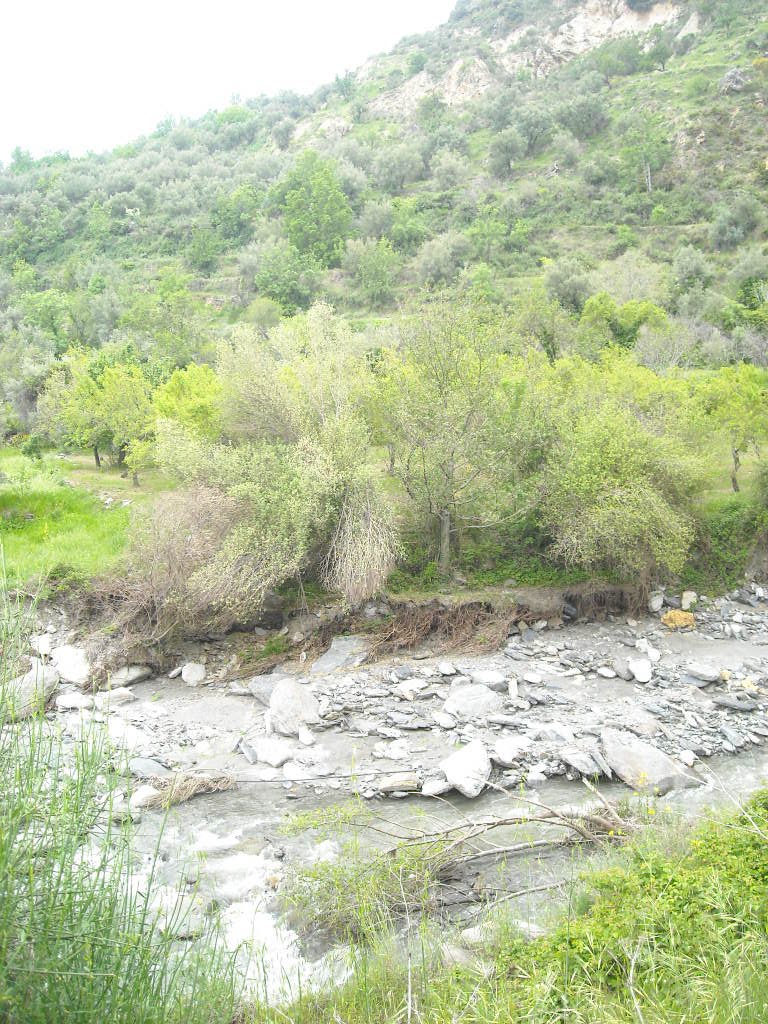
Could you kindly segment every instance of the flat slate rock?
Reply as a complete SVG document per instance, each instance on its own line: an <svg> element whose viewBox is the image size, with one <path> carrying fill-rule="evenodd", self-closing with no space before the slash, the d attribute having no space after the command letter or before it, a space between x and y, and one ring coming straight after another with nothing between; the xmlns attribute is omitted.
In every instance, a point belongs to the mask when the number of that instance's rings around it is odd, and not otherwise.
<svg viewBox="0 0 768 1024"><path fill-rule="evenodd" d="M608 727L601 731L601 741L605 760L613 772L624 782L633 789L662 795L674 789L688 788L700 784L700 780L685 771L682 765L655 746L626 730Z"/></svg>
<svg viewBox="0 0 768 1024"><path fill-rule="evenodd" d="M353 636L347 637L335 637L327 651L315 661L310 670L313 674L329 673L342 669L347 669L356 667L365 661L369 648L369 643L365 638Z"/></svg>

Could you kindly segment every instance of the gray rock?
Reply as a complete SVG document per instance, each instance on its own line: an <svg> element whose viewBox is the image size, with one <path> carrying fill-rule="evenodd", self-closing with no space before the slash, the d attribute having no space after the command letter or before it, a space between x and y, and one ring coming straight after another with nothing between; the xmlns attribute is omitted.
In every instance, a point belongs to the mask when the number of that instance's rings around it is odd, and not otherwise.
<svg viewBox="0 0 768 1024"><path fill-rule="evenodd" d="M142 681L152 676L152 669L146 665L128 665L119 669L110 676L110 683L112 687L127 687Z"/></svg>
<svg viewBox="0 0 768 1024"><path fill-rule="evenodd" d="M739 68L732 68L724 75L719 84L719 94L724 95L735 93L740 93L748 86L750 79L747 73Z"/></svg>
<svg viewBox="0 0 768 1024"><path fill-rule="evenodd" d="M76 646L67 644L54 648L51 653L51 659L54 667L63 681L82 687L89 682L91 675L91 665L84 649Z"/></svg>
<svg viewBox="0 0 768 1024"><path fill-rule="evenodd" d="M130 796L129 805L131 811L158 804L161 795L160 791L150 785L146 784L138 787L135 792Z"/></svg>
<svg viewBox="0 0 768 1024"><path fill-rule="evenodd" d="M612 666L617 676L626 681L631 681L633 678L627 659L618 657L613 660Z"/></svg>
<svg viewBox="0 0 768 1024"><path fill-rule="evenodd" d="M406 793L417 792L421 791L422 785L421 780L417 774L410 772L402 772L389 775L384 777L379 780L378 789L380 793L385 795L402 792Z"/></svg>
<svg viewBox="0 0 768 1024"><path fill-rule="evenodd" d="M718 694L711 698L714 704L733 710L743 712L751 712L757 710L759 705L755 700L745 695L737 694Z"/></svg>
<svg viewBox="0 0 768 1024"><path fill-rule="evenodd" d="M615 679L618 674L615 669L611 668L607 666L599 666L597 669L597 675L605 679Z"/></svg>
<svg viewBox="0 0 768 1024"><path fill-rule="evenodd" d="M648 611L654 614L660 613L664 605L664 592L658 591L650 595L648 603Z"/></svg>
<svg viewBox="0 0 768 1024"><path fill-rule="evenodd" d="M128 766L132 776L139 779L145 779L153 777L165 777L172 774L170 770L164 765L152 758L144 757L134 757L129 759Z"/></svg>
<svg viewBox="0 0 768 1024"><path fill-rule="evenodd" d="M681 599L681 607L683 611L689 611L698 603L698 596L696 592L689 590L683 592Z"/></svg>
<svg viewBox="0 0 768 1024"><path fill-rule="evenodd" d="M278 682L271 695L269 705L268 720L269 728L274 732L284 736L298 736L300 727L320 724L319 703L310 688L289 677Z"/></svg>
<svg viewBox="0 0 768 1024"><path fill-rule="evenodd" d="M182 668L181 673L181 677L184 683L192 687L200 686L206 680L206 668L202 663L196 662L188 662Z"/></svg>
<svg viewBox="0 0 768 1024"><path fill-rule="evenodd" d="M36 711L42 710L58 686L59 676L57 671L37 658L30 658L31 666L26 673L8 682L3 691L4 701L13 719L26 719Z"/></svg>
<svg viewBox="0 0 768 1024"><path fill-rule="evenodd" d="M531 728L531 735L533 739L547 742L572 744L575 740L575 736L573 730L568 726L562 723L556 722L547 722Z"/></svg>
<svg viewBox="0 0 768 1024"><path fill-rule="evenodd" d="M460 720L467 720L484 716L499 710L503 707L504 699L501 695L481 684L468 684L453 689L443 707L444 712Z"/></svg>
<svg viewBox="0 0 768 1024"><path fill-rule="evenodd" d="M429 777L424 783L421 790L422 795L428 797L435 797L440 796L448 792L453 788L444 775Z"/></svg>
<svg viewBox="0 0 768 1024"><path fill-rule="evenodd" d="M268 708L270 699L274 690L277 685L285 676L278 674L265 674L253 677L247 684L247 688L257 701Z"/></svg>
<svg viewBox="0 0 768 1024"><path fill-rule="evenodd" d="M58 695L55 701L56 709L61 711L88 710L94 706L94 700L93 695L76 692L69 692Z"/></svg>
<svg viewBox="0 0 768 1024"><path fill-rule="evenodd" d="M492 752L492 760L500 766L508 768L530 751L533 742L527 736L502 736L497 739Z"/></svg>
<svg viewBox="0 0 768 1024"><path fill-rule="evenodd" d="M711 683L717 681L720 677L720 670L704 663L691 662L686 665L686 674L706 683Z"/></svg>
<svg viewBox="0 0 768 1024"><path fill-rule="evenodd" d="M457 670L451 662L443 661L438 664L437 669L438 673L443 676L452 676L456 674Z"/></svg>
<svg viewBox="0 0 768 1024"><path fill-rule="evenodd" d="M480 684L486 686L490 689L502 693L507 693L507 677L501 672L494 670L477 670L471 672L471 678L473 683Z"/></svg>
<svg viewBox="0 0 768 1024"><path fill-rule="evenodd" d="M475 798L481 793L490 777L492 765L486 747L480 740L473 740L467 746L451 755L439 764L439 768L445 775L447 782L463 795L469 798Z"/></svg>
<svg viewBox="0 0 768 1024"><path fill-rule="evenodd" d="M450 730L456 728L456 719L451 715L443 711L433 712L433 718L436 724L440 726L441 728Z"/></svg>
<svg viewBox="0 0 768 1024"><path fill-rule="evenodd" d="M628 668L635 680L640 683L648 683L652 680L653 672L652 661L648 658L630 658L627 663Z"/></svg>
<svg viewBox="0 0 768 1024"><path fill-rule="evenodd" d="M363 663L366 659L369 647L369 643L364 637L351 636L347 637L335 637L327 651L315 661L311 668L313 674L329 673L344 668L353 668Z"/></svg>
<svg viewBox="0 0 768 1024"><path fill-rule="evenodd" d="M562 748L558 751L558 756L570 767L574 769L582 775L588 777L598 776L603 774L603 769L589 751L581 747L572 745L569 745Z"/></svg>
<svg viewBox="0 0 768 1024"><path fill-rule="evenodd" d="M125 687L118 687L118 688L106 690L95 694L94 699L95 704L98 709L104 711L108 711L115 707L136 701L137 697L131 690Z"/></svg>
<svg viewBox="0 0 768 1024"><path fill-rule="evenodd" d="M276 737L266 736L260 736L243 739L240 743L240 749L250 764L260 763L267 764L275 768L281 767L294 756L294 752L290 744Z"/></svg>
<svg viewBox="0 0 768 1024"><path fill-rule="evenodd" d="M629 786L637 790L663 794L673 789L688 788L699 784L699 780L685 772L680 764L652 744L626 730L609 727L601 731L601 741L605 760L616 775Z"/></svg>

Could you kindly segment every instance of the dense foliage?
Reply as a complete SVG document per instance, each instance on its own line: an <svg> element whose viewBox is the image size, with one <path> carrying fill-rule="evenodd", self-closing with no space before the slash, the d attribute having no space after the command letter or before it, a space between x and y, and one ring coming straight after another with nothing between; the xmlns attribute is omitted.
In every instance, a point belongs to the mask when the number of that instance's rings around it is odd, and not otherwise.
<svg viewBox="0 0 768 1024"><path fill-rule="evenodd" d="M177 610L205 607L214 615L247 614L270 589L296 574L312 574L356 602L379 586L397 557L407 583L460 570L500 582L526 564L538 580L550 572L641 578L679 573L706 531L706 492L747 487L767 432L768 257L766 253L764 119L768 30L758 2L684 2L670 15L655 4L629 4L641 34L593 35L577 58L561 49L579 5L480 0L458 4L449 22L308 97L258 98L192 121L162 124L152 135L106 154L33 160L18 150L0 176L0 377L3 431L30 456L53 444L90 451L140 484L154 464L222 510L220 528L206 533L181 594L173 572L156 591ZM224 600L213 583L224 578L242 581Z"/></svg>

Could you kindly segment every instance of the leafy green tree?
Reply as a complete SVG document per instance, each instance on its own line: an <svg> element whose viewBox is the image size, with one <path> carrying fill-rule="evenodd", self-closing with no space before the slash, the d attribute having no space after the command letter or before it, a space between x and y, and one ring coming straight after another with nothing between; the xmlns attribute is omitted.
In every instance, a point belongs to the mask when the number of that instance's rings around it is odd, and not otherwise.
<svg viewBox="0 0 768 1024"><path fill-rule="evenodd" d="M98 379L90 373L88 356L82 350L71 350L54 369L43 387L37 403L37 426L52 439L90 449L93 453L96 466L100 468L102 452L112 444L112 435L102 416L101 391Z"/></svg>
<svg viewBox="0 0 768 1024"><path fill-rule="evenodd" d="M526 142L521 133L516 127L509 127L498 133L491 142L489 149L489 170L497 177L503 180L509 178L513 171L516 161L526 153Z"/></svg>
<svg viewBox="0 0 768 1024"><path fill-rule="evenodd" d="M339 264L345 240L349 237L353 216L349 203L340 185L332 162L324 159L313 151L305 151L281 184L283 218L288 239L297 250L326 266Z"/></svg>
<svg viewBox="0 0 768 1024"><path fill-rule="evenodd" d="M760 456L763 443L768 439L768 371L742 362L735 366L724 367L715 373L706 374L701 378L697 391L697 397L704 414L718 433L724 435L730 447L732 461L731 482L733 492L739 492L740 486L738 476L743 455L750 450Z"/></svg>
<svg viewBox="0 0 768 1024"><path fill-rule="evenodd" d="M377 307L391 298L396 275L401 265L401 259L394 251L389 239L367 240L352 240L348 242L343 264L344 269L352 275L359 295L364 302Z"/></svg>
<svg viewBox="0 0 768 1024"><path fill-rule="evenodd" d="M207 228L199 228L192 233L187 250L187 260L194 269L206 275L210 275L216 268L222 247L222 242L215 232Z"/></svg>
<svg viewBox="0 0 768 1024"><path fill-rule="evenodd" d="M212 366L192 364L183 369L178 369L154 392L153 404L156 417L177 421L194 434L216 440L221 434L221 402L222 386Z"/></svg>
<svg viewBox="0 0 768 1024"><path fill-rule="evenodd" d="M218 371L222 386L222 410L230 444L214 444L166 420L159 423L159 461L186 483L214 487L237 512L224 543L192 582L223 612L235 608L241 613L258 609L268 589L311 569L354 604L375 593L392 566L397 541L388 511L379 498L370 460L368 431L357 409L367 365L360 340L328 306L318 305L276 328L266 340L241 327L219 348Z"/></svg>
<svg viewBox="0 0 768 1024"><path fill-rule="evenodd" d="M437 533L438 569L444 577L451 571L452 553L462 527L490 525L503 517L500 480L503 476L504 459L498 433L497 412L500 407L503 372L505 360L499 322L491 311L443 299L427 305L401 325L401 348L386 353L375 386L378 397L381 429L394 449L393 469L418 512L433 524Z"/></svg>
<svg viewBox="0 0 768 1024"><path fill-rule="evenodd" d="M213 226L222 237L240 244L246 243L252 237L254 224L261 207L263 196L258 187L253 182L244 182L228 194L222 195L216 200L211 216Z"/></svg>
<svg viewBox="0 0 768 1024"><path fill-rule="evenodd" d="M621 128L623 144L621 154L629 172L635 179L640 181L650 195L653 190L654 175L666 164L671 154L671 148L665 128L654 119L644 116L636 116L629 119Z"/></svg>
<svg viewBox="0 0 768 1024"><path fill-rule="evenodd" d="M301 252L289 242L282 240L270 245L266 246L259 252L254 280L255 287L263 295L279 303L285 313L290 314L299 309L307 309L316 290L319 268L314 258Z"/></svg>
<svg viewBox="0 0 768 1024"><path fill-rule="evenodd" d="M567 565L589 571L614 573L623 579L640 577L647 585L659 571L680 571L693 538L693 523L690 511L690 496L694 488L694 476L685 471L686 450L672 439L649 431L625 409L611 403L600 403L597 408L584 407L561 423L557 441L551 448L543 475L541 515L543 525L552 533L554 554Z"/></svg>
<svg viewBox="0 0 768 1024"><path fill-rule="evenodd" d="M648 300L631 300L619 306L607 292L600 292L590 297L585 303L581 314L580 325L582 329L590 329L603 339L602 344L615 343L624 348L630 349L634 347L641 327L646 324L656 329L663 329L667 324L667 316L664 310Z"/></svg>

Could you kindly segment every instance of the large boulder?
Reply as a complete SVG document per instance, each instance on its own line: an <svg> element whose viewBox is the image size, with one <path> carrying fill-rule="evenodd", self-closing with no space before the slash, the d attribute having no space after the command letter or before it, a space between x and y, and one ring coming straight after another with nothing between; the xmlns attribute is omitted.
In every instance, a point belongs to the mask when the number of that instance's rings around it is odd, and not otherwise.
<svg viewBox="0 0 768 1024"><path fill-rule="evenodd" d="M289 678L281 680L274 689L270 697L267 721L269 731L285 736L298 736L301 727L315 725L320 722L319 705L317 700L309 687Z"/></svg>
<svg viewBox="0 0 768 1024"><path fill-rule="evenodd" d="M688 788L699 784L700 780L685 771L681 764L652 744L623 729L609 727L602 730L601 741L605 760L613 772L624 782L633 789L662 795L674 789Z"/></svg>
<svg viewBox="0 0 768 1024"><path fill-rule="evenodd" d="M5 703L13 719L24 719L38 710L42 710L58 686L60 676L55 669L36 658L31 658L31 668L24 674L10 681L4 689Z"/></svg>
<svg viewBox="0 0 768 1024"><path fill-rule="evenodd" d="M478 718L500 710L504 704L504 699L502 695L480 683L472 683L452 689L443 707L444 712L460 720L468 720Z"/></svg>
<svg viewBox="0 0 768 1024"><path fill-rule="evenodd" d="M67 644L54 648L51 653L51 659L54 667L63 681L82 687L90 681L92 670L87 654L83 648Z"/></svg>
<svg viewBox="0 0 768 1024"><path fill-rule="evenodd" d="M486 746L479 740L474 740L465 747L451 755L440 764L439 768L444 774L449 785L468 798L475 798L481 793L490 777L492 767Z"/></svg>

